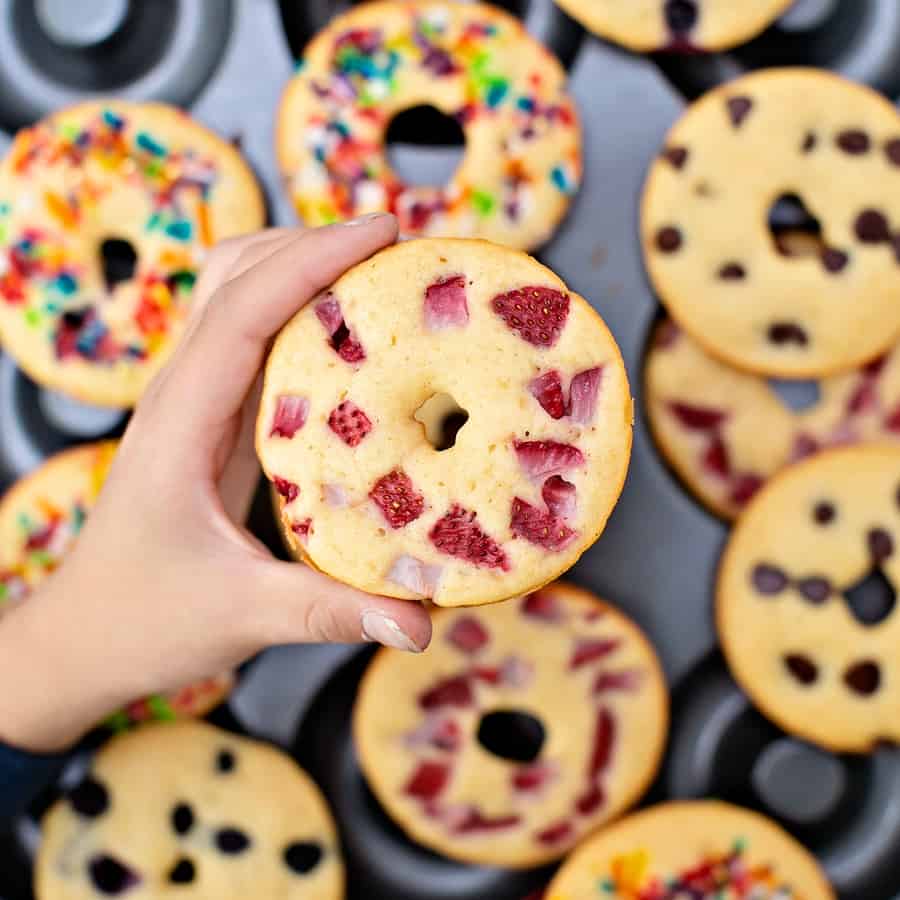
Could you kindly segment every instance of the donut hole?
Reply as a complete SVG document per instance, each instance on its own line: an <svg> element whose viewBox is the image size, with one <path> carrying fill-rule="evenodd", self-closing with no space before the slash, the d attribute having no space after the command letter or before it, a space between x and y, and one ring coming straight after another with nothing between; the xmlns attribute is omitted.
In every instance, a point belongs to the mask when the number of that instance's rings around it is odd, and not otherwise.
<svg viewBox="0 0 900 900"><path fill-rule="evenodd" d="M443 187L451 180L463 157L465 146L465 137L459 122L431 105L418 105L399 112L391 120L385 136L387 160L392 169L402 181L411 186Z"/></svg>
<svg viewBox="0 0 900 900"><path fill-rule="evenodd" d="M477 739L481 746L490 753L501 758L520 763L531 763L539 757L547 734L540 720L528 713L520 710L500 710L482 715L477 731Z"/></svg>
<svg viewBox="0 0 900 900"><path fill-rule="evenodd" d="M813 216L800 196L794 193L783 193L773 202L768 214L768 226L776 251L782 256L795 259L814 257L820 257L827 248L822 237L821 223Z"/></svg>
<svg viewBox="0 0 900 900"><path fill-rule="evenodd" d="M468 412L461 407L450 394L438 393L426 400L415 412L414 419L423 425L427 441L439 452L450 449L454 446L459 432L469 419Z"/></svg>
<svg viewBox="0 0 900 900"><path fill-rule="evenodd" d="M821 392L819 382L812 380L786 380L773 378L768 380L769 387L786 407L796 413L802 413L818 405L821 399Z"/></svg>
<svg viewBox="0 0 900 900"><path fill-rule="evenodd" d="M853 615L858 622L866 626L875 626L886 620L893 612L896 605L896 593L892 585L880 568L876 567L862 579L844 592L847 603Z"/></svg>
<svg viewBox="0 0 900 900"><path fill-rule="evenodd" d="M100 262L107 291L111 293L118 284L131 280L134 276L137 265L138 256L134 245L126 239L115 237L111 237L104 240L99 247Z"/></svg>

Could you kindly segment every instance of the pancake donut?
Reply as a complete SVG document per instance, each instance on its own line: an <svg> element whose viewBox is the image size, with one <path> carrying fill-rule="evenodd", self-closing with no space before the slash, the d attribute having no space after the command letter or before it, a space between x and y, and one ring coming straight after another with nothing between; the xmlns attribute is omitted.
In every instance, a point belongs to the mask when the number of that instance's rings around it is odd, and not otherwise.
<svg viewBox="0 0 900 900"><path fill-rule="evenodd" d="M18 133L0 168L0 335L4 348L35 381L94 405L132 407L154 374L167 359L183 330L195 278L210 245L222 239L260 228L264 222L263 200L251 171L233 147L173 107L110 100L86 103L65 109ZM117 271L103 265L104 249L118 254Z"/></svg>
<svg viewBox="0 0 900 900"><path fill-rule="evenodd" d="M835 894L814 857L801 844L773 822L754 812L716 801L665 803L632 815L606 829L579 847L557 873L546 893L546 900L574 900L587 897L632 898L636 900L713 900L742 897L773 900L836 900Z"/></svg>
<svg viewBox="0 0 900 900"><path fill-rule="evenodd" d="M707 352L736 367L766 375L787 378L816 378L851 370L890 350L900 339L900 145L900 115L894 105L875 91L818 69L789 68L764 70L725 84L700 98L673 127L647 178L643 199L642 242L650 278L667 311ZM770 223L770 216L780 208L785 218ZM790 222L795 221L801 235L791 235Z"/></svg>
<svg viewBox="0 0 900 900"><path fill-rule="evenodd" d="M362 680L354 713L354 735L365 777L386 811L412 838L445 855L468 862L509 867L531 867L560 857L592 830L613 818L637 800L653 777L665 744L668 712L666 685L656 655L644 636L629 619L588 592L560 581L524 598L470 610L441 610L435 615L433 643L421 657L379 651Z"/></svg>
<svg viewBox="0 0 900 900"><path fill-rule="evenodd" d="M42 839L36 862L35 893L38 900L87 900L126 893L153 900L173 897L237 900L253 896L291 900L341 900L344 895L344 873L336 830L325 801L311 778L286 755L274 747L196 722L145 725L130 734L114 738L99 752L85 777L48 811L42 822Z"/></svg>
<svg viewBox="0 0 900 900"><path fill-rule="evenodd" d="M0 500L0 628L3 616L25 600L32 591L59 566L74 543L97 498L118 443L106 441L83 445L54 455L34 472L16 483ZM173 719L185 716L203 716L223 701L234 685L234 674L226 673L166 694L140 699L112 716L105 724L116 730L122 730L137 722L153 719Z"/></svg>
<svg viewBox="0 0 900 900"><path fill-rule="evenodd" d="M308 225L319 225L384 209L397 214L402 231L413 236L481 237L521 249L534 248L549 239L578 188L581 175L580 128L573 103L566 92L564 71L554 55L526 33L518 20L498 8L480 3L424 2L369 2L334 19L306 48L299 71L287 86L278 115L277 151L286 184L300 216ZM385 134L394 115L419 105L430 105L459 122L466 140L465 154L449 183L444 188L407 185L392 170L385 156Z"/></svg>
<svg viewBox="0 0 900 900"><path fill-rule="evenodd" d="M256 435L258 455L279 496L280 518L289 544L300 557L328 575L366 591L404 598L432 597L438 605L455 606L494 602L538 588L569 568L600 534L621 490L630 453L632 406L620 352L599 316L552 273L527 255L479 240L422 239L396 244L355 267L293 318L277 338L267 365ZM440 432L451 425L458 429L447 445Z"/></svg>
<svg viewBox="0 0 900 900"><path fill-rule="evenodd" d="M645 375L646 413L658 446L689 488L713 512L730 519L738 515L767 479L783 468L826 448L866 442L900 440L900 351L897 347L854 371L819 381L819 401L797 413L784 403L765 378L726 366L709 355L669 319L657 326L646 356Z"/></svg>

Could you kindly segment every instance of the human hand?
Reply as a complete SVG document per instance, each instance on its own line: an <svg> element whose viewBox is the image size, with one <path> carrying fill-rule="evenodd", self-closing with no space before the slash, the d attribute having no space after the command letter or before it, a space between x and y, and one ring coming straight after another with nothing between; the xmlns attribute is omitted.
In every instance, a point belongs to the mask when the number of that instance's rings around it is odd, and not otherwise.
<svg viewBox="0 0 900 900"><path fill-rule="evenodd" d="M132 418L96 506L66 564L0 625L0 678L7 687L0 694L0 738L31 750L54 751L69 745L109 713L140 696L172 689L229 669L270 645L296 642L373 640L410 651L424 649L430 638L430 619L419 604L359 593L301 565L278 562L241 526L260 473L252 445L260 372L269 343L285 321L348 268L397 239L395 218L380 214L361 221L306 231L271 231L227 242L215 250L197 285L192 323L172 359L148 390Z"/></svg>

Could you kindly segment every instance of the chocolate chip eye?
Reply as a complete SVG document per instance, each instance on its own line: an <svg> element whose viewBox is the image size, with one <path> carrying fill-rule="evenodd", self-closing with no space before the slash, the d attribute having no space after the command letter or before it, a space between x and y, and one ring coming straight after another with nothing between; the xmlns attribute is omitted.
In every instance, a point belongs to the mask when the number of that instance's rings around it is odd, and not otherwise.
<svg viewBox="0 0 900 900"><path fill-rule="evenodd" d="M869 533L867 537L868 547L874 563L881 563L887 559L892 555L894 547L893 539L889 533L881 528L874 528Z"/></svg>
<svg viewBox="0 0 900 900"><path fill-rule="evenodd" d="M193 826L194 822L194 816L191 807L185 803L180 803L173 809L171 819L173 830L179 835L183 835L189 832Z"/></svg>
<svg viewBox="0 0 900 900"><path fill-rule="evenodd" d="M735 128L740 127L750 112L753 106L753 102L749 97L739 96L728 99L727 104L727 108L730 119Z"/></svg>
<svg viewBox="0 0 900 900"><path fill-rule="evenodd" d="M127 868L109 855L100 855L91 860L88 867L91 880L98 891L103 894L114 895L122 893L138 883L136 876Z"/></svg>
<svg viewBox="0 0 900 900"><path fill-rule="evenodd" d="M836 274L844 270L848 264L850 259L848 254L842 251L832 248L827 248L822 251L821 256L822 264L828 273Z"/></svg>
<svg viewBox="0 0 900 900"><path fill-rule="evenodd" d="M797 589L804 598L815 605L820 605L826 602L829 598L831 594L831 584L827 579L821 576L812 576L800 580L796 585Z"/></svg>
<svg viewBox="0 0 900 900"><path fill-rule="evenodd" d="M75 812L82 816L89 818L95 818L105 813L109 806L109 797L106 788L89 774L82 782L73 789L69 795L69 802Z"/></svg>
<svg viewBox="0 0 900 900"><path fill-rule="evenodd" d="M236 767L236 759L233 753L228 750L222 750L217 754L216 761L216 769L221 773L231 773Z"/></svg>
<svg viewBox="0 0 900 900"><path fill-rule="evenodd" d="M676 170L681 170L685 165L689 156L689 152L687 148L683 147L670 147L664 149L662 153L662 158L669 162Z"/></svg>
<svg viewBox="0 0 900 900"><path fill-rule="evenodd" d="M678 251L681 247L683 242L681 233L679 229L673 226L665 226L658 230L656 236L656 246L661 252L668 253L673 253Z"/></svg>
<svg viewBox="0 0 900 900"><path fill-rule="evenodd" d="M808 132L805 137L801 149L803 153L811 153L817 145L818 141L817 135L813 132Z"/></svg>
<svg viewBox="0 0 900 900"><path fill-rule="evenodd" d="M791 654L784 657L784 664L792 676L799 682L804 685L809 685L814 683L818 677L818 666L807 657L801 654Z"/></svg>
<svg viewBox="0 0 900 900"><path fill-rule="evenodd" d="M821 525L826 525L831 523L836 517L836 510L833 504L827 501L821 501L815 505L813 512L813 517L816 524Z"/></svg>
<svg viewBox="0 0 900 900"><path fill-rule="evenodd" d="M900 139L892 139L885 146L885 153L890 163L896 166L900 166Z"/></svg>
<svg viewBox="0 0 900 900"><path fill-rule="evenodd" d="M283 856L286 865L296 874L303 875L313 870L320 862L324 854L320 844L313 842L294 842L285 848Z"/></svg>
<svg viewBox="0 0 900 900"><path fill-rule="evenodd" d="M241 853L248 849L251 843L250 839L240 830L233 828L225 828L216 832L215 838L215 842L220 851L226 854L232 855Z"/></svg>
<svg viewBox="0 0 900 900"><path fill-rule="evenodd" d="M196 870L193 862L189 859L185 858L180 858L170 872L168 878L169 881L176 884L188 884L194 882L196 875Z"/></svg>
<svg viewBox="0 0 900 900"><path fill-rule="evenodd" d="M746 271L744 266L739 263L733 262L723 264L718 273L718 277L723 280L743 280L746 276Z"/></svg>
<svg viewBox="0 0 900 900"><path fill-rule="evenodd" d="M867 133L861 130L852 129L841 132L836 139L836 143L841 150L851 155L859 155L867 153L870 149L871 143L870 139Z"/></svg>
<svg viewBox="0 0 900 900"><path fill-rule="evenodd" d="M863 661L852 666L844 673L844 680L849 689L865 697L873 694L880 688L881 676L879 665L871 661Z"/></svg>
<svg viewBox="0 0 900 900"><path fill-rule="evenodd" d="M890 228L887 220L883 214L877 210L867 209L859 214L854 224L854 229L857 237L862 243L871 244L883 243L891 239Z"/></svg>
<svg viewBox="0 0 900 900"><path fill-rule="evenodd" d="M751 582L758 593L769 596L777 595L787 587L788 579L784 572L776 567L766 564L759 564L754 569L751 575Z"/></svg>
<svg viewBox="0 0 900 900"><path fill-rule="evenodd" d="M790 323L780 322L771 324L768 331L768 338L770 342L777 345L781 345L793 343L799 346L807 346L809 339L804 329L795 323Z"/></svg>

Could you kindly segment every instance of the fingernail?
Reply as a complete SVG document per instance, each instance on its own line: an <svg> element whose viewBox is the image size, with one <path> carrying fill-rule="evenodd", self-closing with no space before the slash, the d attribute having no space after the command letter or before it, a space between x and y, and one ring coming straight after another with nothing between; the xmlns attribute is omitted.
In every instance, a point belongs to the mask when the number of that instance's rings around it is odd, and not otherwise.
<svg viewBox="0 0 900 900"><path fill-rule="evenodd" d="M380 643L385 646L409 652L418 653L422 651L415 643L402 629L396 621L378 610L364 610L361 617L362 631L363 640Z"/></svg>
<svg viewBox="0 0 900 900"><path fill-rule="evenodd" d="M373 221L386 216L390 214L383 211L379 211L360 216L346 221L340 224L349 227L367 224Z"/></svg>

